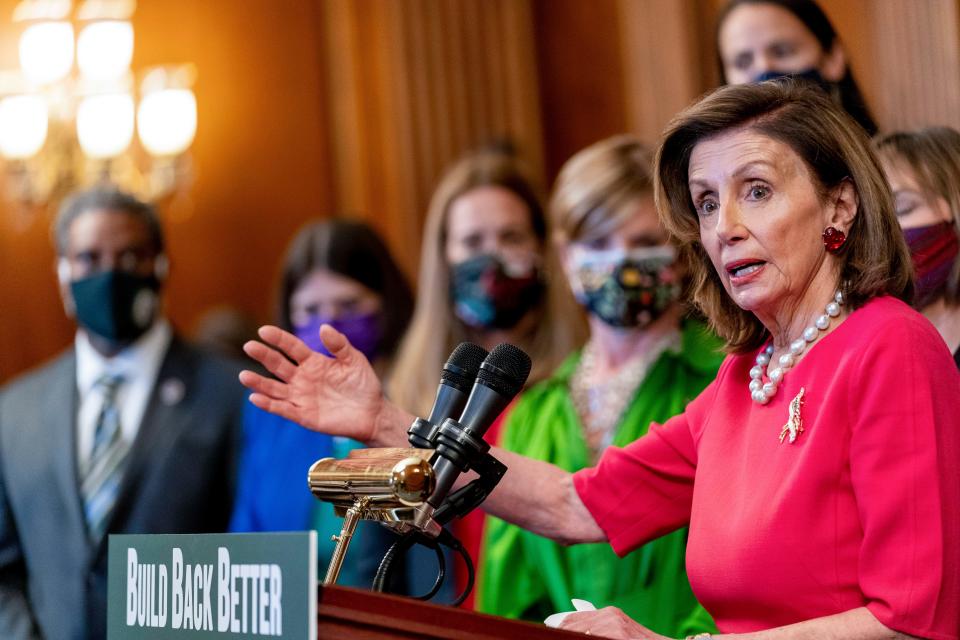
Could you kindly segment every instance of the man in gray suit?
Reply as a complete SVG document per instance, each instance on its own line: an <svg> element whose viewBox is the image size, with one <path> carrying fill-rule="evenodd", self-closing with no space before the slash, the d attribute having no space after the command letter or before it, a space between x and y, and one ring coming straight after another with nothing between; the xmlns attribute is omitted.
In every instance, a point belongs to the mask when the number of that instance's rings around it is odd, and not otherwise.
<svg viewBox="0 0 960 640"><path fill-rule="evenodd" d="M54 227L61 292L67 313L76 319L78 328L73 346L52 362L16 380L0 391L0 638L80 639L105 637L107 538L109 533L179 533L224 531L231 511L243 391L236 378L239 365L199 351L179 340L160 311L160 294L167 270L163 236L155 209L120 191L96 190L79 194L61 208Z"/></svg>

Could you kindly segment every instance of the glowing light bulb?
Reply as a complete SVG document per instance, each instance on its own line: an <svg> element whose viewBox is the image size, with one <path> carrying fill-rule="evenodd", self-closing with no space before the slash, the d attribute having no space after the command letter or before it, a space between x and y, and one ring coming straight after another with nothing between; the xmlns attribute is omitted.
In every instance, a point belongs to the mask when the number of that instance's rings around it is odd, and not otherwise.
<svg viewBox="0 0 960 640"><path fill-rule="evenodd" d="M20 38L19 45L20 64L24 75L30 82L40 85L53 83L65 77L69 72L73 62L74 34L72 25L68 22L56 21L34 23L27 26Z"/></svg>
<svg viewBox="0 0 960 640"><path fill-rule="evenodd" d="M79 142L84 154L93 159L109 159L122 154L127 148L132 140L134 128L134 101L130 94L104 94L85 97L78 105L76 123Z"/></svg>
<svg viewBox="0 0 960 640"><path fill-rule="evenodd" d="M134 44L134 34L132 25L128 22L116 20L104 20L90 23L81 30L77 39L77 62L82 74L86 77L96 80L108 80L123 77L129 69L132 59Z"/></svg>
<svg viewBox="0 0 960 640"><path fill-rule="evenodd" d="M43 146L47 136L48 120L47 104L41 96L33 95L17 95L0 98L0 154L9 159L27 159L37 154Z"/></svg>
<svg viewBox="0 0 960 640"><path fill-rule="evenodd" d="M138 112L137 124L139 137L145 149L153 156L171 156L180 154L187 150L195 137L197 125L197 106L195 96L191 90L173 88L159 90L149 93L142 98Z"/></svg>

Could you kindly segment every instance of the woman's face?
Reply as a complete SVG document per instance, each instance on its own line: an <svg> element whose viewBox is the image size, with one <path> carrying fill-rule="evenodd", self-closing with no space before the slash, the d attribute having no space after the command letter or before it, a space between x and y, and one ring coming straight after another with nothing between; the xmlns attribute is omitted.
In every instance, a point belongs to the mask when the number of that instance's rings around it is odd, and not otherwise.
<svg viewBox="0 0 960 640"><path fill-rule="evenodd" d="M812 32L795 16L788 10L772 4L743 4L732 10L726 17L719 31L718 44L727 84L742 84L752 82L763 72L796 73L816 68L827 81L837 82L842 78L846 64L841 48L836 44L831 52L825 52Z"/></svg>
<svg viewBox="0 0 960 640"><path fill-rule="evenodd" d="M358 315L366 315L379 312L382 306L382 300L379 295L362 284L351 278L323 269L316 269L304 278L294 290L290 299L290 312L292 325L306 325L313 316L319 316L327 320L333 320L347 316Z"/></svg>
<svg viewBox="0 0 960 640"><path fill-rule="evenodd" d="M856 197L852 187L846 182L822 203L810 172L803 160L787 145L749 129L740 128L703 140L694 147L689 164L689 186L691 198L698 215L701 241L725 289L737 305L760 316L806 309L805 303L824 304L832 297L836 285L835 264L824 248L821 235L828 225L847 233L856 211Z"/></svg>
<svg viewBox="0 0 960 640"><path fill-rule="evenodd" d="M943 197L930 198L918 184L912 171L906 167L905 163L884 159L883 164L884 171L893 193L897 218L902 228L907 229L938 224L952 220L948 203Z"/></svg>
<svg viewBox="0 0 960 640"><path fill-rule="evenodd" d="M494 186L485 186L473 189L456 198L449 208L446 224L446 237L445 254L448 264L456 264L482 254L496 254L505 262L517 267L528 266L540 256L541 246L531 223L531 214L526 204L516 194L505 188Z"/></svg>

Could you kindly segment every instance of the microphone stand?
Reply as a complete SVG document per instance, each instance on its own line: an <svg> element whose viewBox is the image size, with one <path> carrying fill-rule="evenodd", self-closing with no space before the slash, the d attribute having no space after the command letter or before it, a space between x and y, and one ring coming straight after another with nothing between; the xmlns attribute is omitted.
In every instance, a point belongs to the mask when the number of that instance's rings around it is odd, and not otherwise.
<svg viewBox="0 0 960 640"><path fill-rule="evenodd" d="M483 438L484 432L520 390L530 371L530 358L513 345L501 344L488 354L478 346L465 343L457 348L445 366L435 406L429 419L417 418L408 430L408 439L415 449L354 450L345 461L326 459L316 461L308 473L308 485L319 499L335 503L337 514L345 513L345 519L327 575L325 585L335 581L358 520L363 519L379 520L401 535L384 556L373 583L374 590L384 591L396 555L416 544L427 546L437 553L439 569L437 580L430 592L417 598L430 599L439 591L445 576L445 562L440 545L446 546L463 556L468 572L468 586L453 604L460 604L473 588L474 570L471 558L461 543L444 525L467 514L483 502L503 477L507 467L489 455L490 445ZM477 471L478 477L459 490L451 492L457 476L471 470ZM475 377L469 397L464 398L465 383ZM447 416L460 409L459 420L447 417L440 422L440 416ZM482 362L476 362L481 351L484 355Z"/></svg>
<svg viewBox="0 0 960 640"><path fill-rule="evenodd" d="M355 502L345 513L341 534L330 536L336 543L327 572L322 584L326 586L335 584L339 575L346 553L358 523L366 513L369 500L369 496L361 496Z"/></svg>

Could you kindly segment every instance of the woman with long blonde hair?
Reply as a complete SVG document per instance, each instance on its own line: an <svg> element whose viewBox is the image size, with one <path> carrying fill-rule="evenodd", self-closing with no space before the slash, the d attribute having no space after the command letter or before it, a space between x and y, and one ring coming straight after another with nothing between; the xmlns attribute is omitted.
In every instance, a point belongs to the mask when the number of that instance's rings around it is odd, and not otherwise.
<svg viewBox="0 0 960 640"><path fill-rule="evenodd" d="M583 319L562 283L554 283L558 268L547 239L547 226L539 195L518 159L508 152L483 150L466 156L451 167L441 179L431 201L424 230L416 306L411 326L401 345L387 394L397 403L421 415L427 415L433 401L440 369L453 348L462 341L473 342L489 349L501 342L516 344L531 356L534 366L529 383L544 378L579 344L583 331Z"/></svg>

